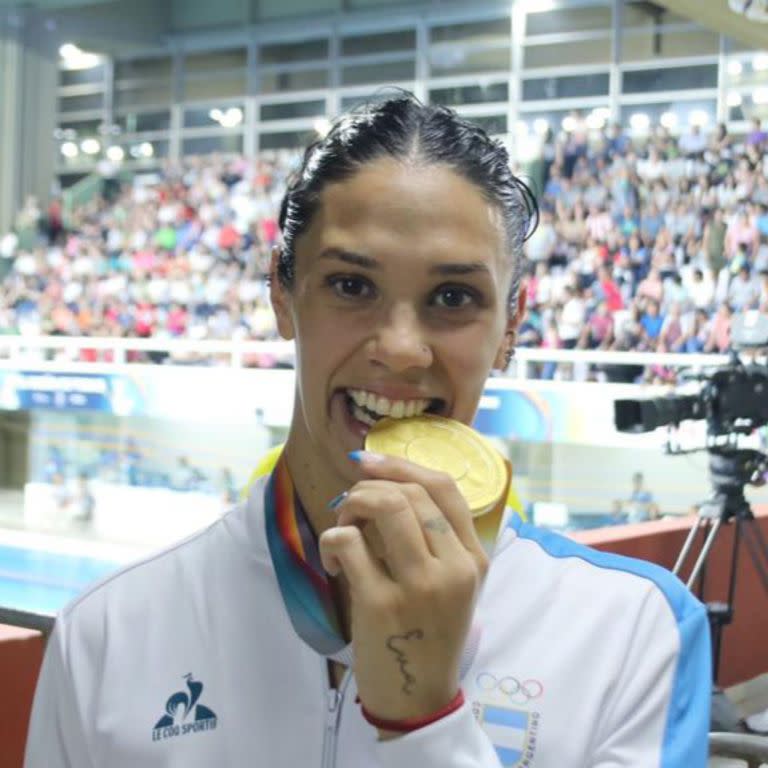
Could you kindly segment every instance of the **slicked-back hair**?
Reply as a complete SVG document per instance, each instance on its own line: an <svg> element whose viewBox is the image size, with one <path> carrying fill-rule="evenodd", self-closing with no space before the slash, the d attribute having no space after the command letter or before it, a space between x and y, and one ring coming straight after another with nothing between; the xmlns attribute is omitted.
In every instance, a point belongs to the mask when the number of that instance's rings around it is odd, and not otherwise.
<svg viewBox="0 0 768 768"><path fill-rule="evenodd" d="M424 105L408 92L397 97L352 111L336 120L327 134L307 147L300 167L290 180L281 205L279 220L283 241L276 276L287 289L292 287L296 270L295 243L308 228L320 202L321 194L326 185L348 179L368 163L384 157L389 157L418 165L433 164L447 167L475 185L502 216L508 254L513 271L508 300L508 311L515 312L524 259L523 243L533 231L538 221L538 208L534 195L526 184L512 173L506 148L498 141L491 139L483 130L446 107Z"/></svg>

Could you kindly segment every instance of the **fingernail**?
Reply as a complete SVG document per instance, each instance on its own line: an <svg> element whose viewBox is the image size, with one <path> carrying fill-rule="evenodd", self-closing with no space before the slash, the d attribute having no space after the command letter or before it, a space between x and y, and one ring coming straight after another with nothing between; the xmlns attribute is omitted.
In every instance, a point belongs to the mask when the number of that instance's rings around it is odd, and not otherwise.
<svg viewBox="0 0 768 768"><path fill-rule="evenodd" d="M348 495L348 491L344 491L332 499L328 504L328 510L334 510L345 500Z"/></svg>
<svg viewBox="0 0 768 768"><path fill-rule="evenodd" d="M352 460L359 463L367 463L369 464L384 460L384 456L380 454L363 450L356 450L348 453L348 457Z"/></svg>

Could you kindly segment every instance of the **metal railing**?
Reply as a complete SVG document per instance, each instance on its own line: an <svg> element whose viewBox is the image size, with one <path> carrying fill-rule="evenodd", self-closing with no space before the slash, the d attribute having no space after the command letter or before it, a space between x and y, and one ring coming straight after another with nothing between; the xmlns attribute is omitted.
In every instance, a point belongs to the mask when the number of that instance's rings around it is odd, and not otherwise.
<svg viewBox="0 0 768 768"><path fill-rule="evenodd" d="M284 365L292 365L294 360L294 344L290 341L203 340L156 338L28 336L0 336L0 362L7 360L14 364L54 362L92 364L82 360L81 355L86 349L109 353L109 358L98 361L121 364L131 362L129 353L159 353L165 356L162 361L165 365L228 365L234 368L259 367L259 358L263 356ZM506 375L516 379L537 378L535 368L545 363L579 366L657 366L669 369L694 368L722 365L728 362L728 356L721 354L686 354L589 350L570 350L535 348L518 348Z"/></svg>

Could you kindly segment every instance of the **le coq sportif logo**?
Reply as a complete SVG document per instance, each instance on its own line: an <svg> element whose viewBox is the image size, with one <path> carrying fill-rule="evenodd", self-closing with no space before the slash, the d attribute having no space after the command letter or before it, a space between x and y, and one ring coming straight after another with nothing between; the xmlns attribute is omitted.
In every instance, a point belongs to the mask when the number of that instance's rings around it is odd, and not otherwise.
<svg viewBox="0 0 768 768"><path fill-rule="evenodd" d="M199 702L204 687L202 682L194 680L192 674L188 673L182 677L186 680L187 691L177 691L168 698L165 707L165 714L158 720L153 729L152 736L153 741L160 741L170 738L215 729L217 724L217 717L212 710Z"/></svg>

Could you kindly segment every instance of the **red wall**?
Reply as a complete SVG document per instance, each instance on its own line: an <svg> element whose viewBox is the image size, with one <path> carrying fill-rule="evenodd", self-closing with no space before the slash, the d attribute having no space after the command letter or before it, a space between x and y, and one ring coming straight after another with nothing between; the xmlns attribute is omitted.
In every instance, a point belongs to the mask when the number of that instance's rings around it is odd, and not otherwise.
<svg viewBox="0 0 768 768"><path fill-rule="evenodd" d="M734 621L723 630L719 683L725 687L751 678L768 671L768 595L764 590L746 546L742 540L736 581L737 587L734 600ZM687 533L696 518L692 517L680 520L665 520L634 525L580 532L573 537L597 549L649 560L671 569L674 565ZM734 523L729 523L721 528L707 562L707 586L704 597L706 601L726 601L734 528ZM756 522L751 525L759 525L764 539L768 542L768 506L755 509ZM684 580L695 562L699 547L695 545L686 562L687 569L683 573ZM700 532L697 544L704 538Z"/></svg>
<svg viewBox="0 0 768 768"><path fill-rule="evenodd" d="M23 755L34 690L42 658L44 646L42 635L36 631L0 625L0 680L2 684L0 695L0 768L21 768L23 761Z"/></svg>

